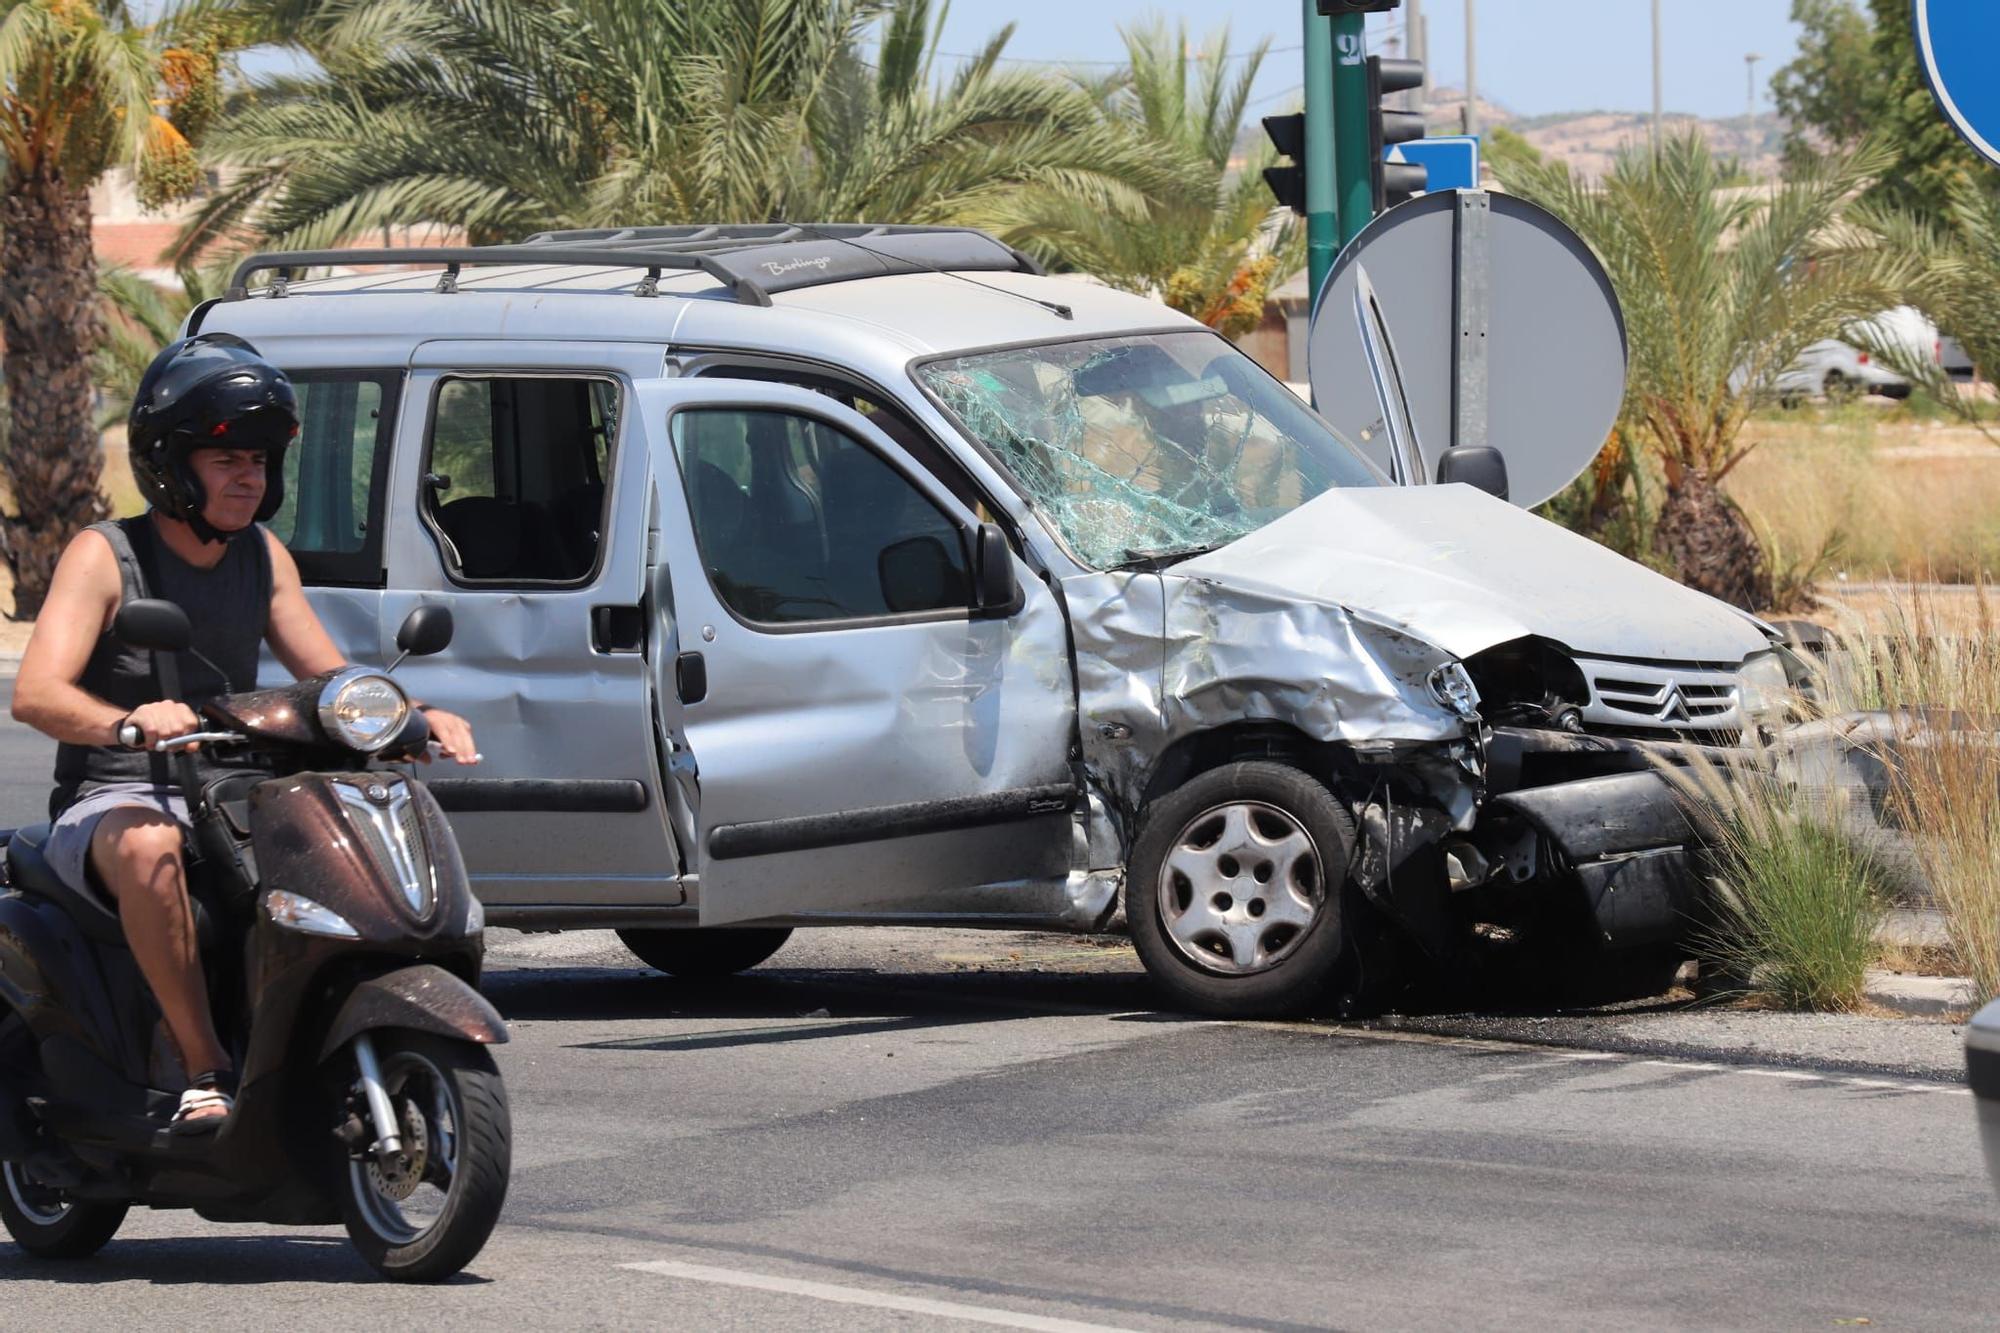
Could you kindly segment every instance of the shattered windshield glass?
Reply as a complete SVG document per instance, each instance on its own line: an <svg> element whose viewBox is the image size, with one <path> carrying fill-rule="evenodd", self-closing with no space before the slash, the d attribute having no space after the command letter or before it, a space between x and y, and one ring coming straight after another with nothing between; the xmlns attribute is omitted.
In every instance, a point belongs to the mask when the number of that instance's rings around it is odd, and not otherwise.
<svg viewBox="0 0 2000 1333"><path fill-rule="evenodd" d="M1070 342L982 353L927 363L916 374L958 421L1012 472L1028 496L1053 519L1073 551L1088 564L1103 568L1188 555L1231 542L1333 488L1383 485L1381 475L1283 386L1217 334L1192 331Z"/></svg>

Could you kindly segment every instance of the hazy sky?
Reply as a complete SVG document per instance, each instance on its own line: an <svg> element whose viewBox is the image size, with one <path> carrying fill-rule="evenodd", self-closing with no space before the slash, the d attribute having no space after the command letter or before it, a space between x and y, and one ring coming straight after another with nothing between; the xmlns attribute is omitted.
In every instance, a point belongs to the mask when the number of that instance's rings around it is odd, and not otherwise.
<svg viewBox="0 0 2000 1333"><path fill-rule="evenodd" d="M1523 115L1591 109L1646 111L1651 107L1650 0L1477 0L1480 94ZM1012 59L1117 63L1123 49L1117 28L1153 15L1185 23L1197 40L1227 24L1236 50L1269 35L1273 46L1257 82L1252 115L1270 114L1295 98L1301 81L1301 19L1307 0L1011 0L1001 7L958 0L947 11L944 50L970 53L1010 18L1018 26L1007 51ZM1668 109L1715 117L1741 114L1746 98L1745 54L1756 51L1765 58L1757 68L1760 112L1771 108L1764 83L1796 51L1797 29L1789 20L1790 0L1661 0L1665 41L1665 101ZM1466 0L1421 0L1430 28L1433 83L1461 87L1464 78ZM1370 19L1372 51L1383 52L1407 16L1405 9ZM140 13L158 12L165 0L137 0ZM251 70L272 68L273 61L252 57Z"/></svg>
<svg viewBox="0 0 2000 1333"><path fill-rule="evenodd" d="M1651 110L1651 0L1476 0L1480 95L1524 115L1589 109ZM1235 48L1269 35L1273 48L1256 86L1257 114L1276 110L1302 81L1299 46L1304 0L1180 0L1176 3L1139 3L1126 0L1013 0L1003 7L956 1L947 16L946 50L966 52L1011 18L1018 26L1008 51L1015 57L1115 61L1123 49L1116 28L1151 14L1184 21L1197 37L1228 23ZM1746 53L1766 57L1757 67L1760 113L1771 108L1764 86L1770 74L1796 52L1797 27L1789 21L1790 0L1662 0L1665 61L1664 98L1667 109L1717 117L1742 114L1746 97ZM1467 0L1422 0L1430 32L1433 83L1463 85ZM1401 27L1409 3L1404 10L1370 19L1372 51L1383 52L1389 30Z"/></svg>

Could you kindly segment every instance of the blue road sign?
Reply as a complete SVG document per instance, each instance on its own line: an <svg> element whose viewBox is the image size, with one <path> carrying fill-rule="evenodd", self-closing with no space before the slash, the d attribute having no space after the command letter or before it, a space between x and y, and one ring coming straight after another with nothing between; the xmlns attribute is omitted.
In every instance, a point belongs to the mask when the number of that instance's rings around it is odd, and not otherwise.
<svg viewBox="0 0 2000 1333"><path fill-rule="evenodd" d="M1412 141L1384 148L1384 161L1423 165L1428 172L1427 192L1479 188L1479 140L1472 136L1448 136Z"/></svg>
<svg viewBox="0 0 2000 1333"><path fill-rule="evenodd" d="M1994 61L2000 54L2000 5L1990 0L1916 0L1913 11L1917 47L1931 88L1944 113L1961 135L1988 160L2000 166L2000 79L1994 78Z"/></svg>

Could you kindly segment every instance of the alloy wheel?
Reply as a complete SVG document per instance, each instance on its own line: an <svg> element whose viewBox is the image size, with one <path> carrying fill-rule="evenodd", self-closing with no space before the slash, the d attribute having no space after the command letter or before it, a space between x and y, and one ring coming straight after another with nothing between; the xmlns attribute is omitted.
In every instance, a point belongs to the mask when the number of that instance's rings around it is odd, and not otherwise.
<svg viewBox="0 0 2000 1333"><path fill-rule="evenodd" d="M1295 817L1272 804L1243 800L1213 807L1185 822L1161 868L1157 885L1158 905L1168 938L1187 959L1212 972L1238 976L1266 971L1280 964L1298 948L1323 910L1326 898L1320 853L1310 834Z"/></svg>

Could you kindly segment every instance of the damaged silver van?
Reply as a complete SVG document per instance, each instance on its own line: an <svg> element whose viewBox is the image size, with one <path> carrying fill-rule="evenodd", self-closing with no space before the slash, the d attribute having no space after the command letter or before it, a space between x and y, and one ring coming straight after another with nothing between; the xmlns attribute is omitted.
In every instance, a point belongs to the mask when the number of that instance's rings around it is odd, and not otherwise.
<svg viewBox="0 0 2000 1333"><path fill-rule="evenodd" d="M1787 670L1759 623L1467 485L1397 486L1230 342L1153 302L1040 273L1027 257L981 233L942 228L769 225L546 234L509 246L260 255L189 326L242 334L297 377L305 424L274 530L293 547L326 623L358 661L381 656L412 605L449 605L459 626L452 655L406 664L410 690L474 721L485 764L434 779L491 922L535 928L615 927L642 960L684 976L735 971L769 958L795 926L881 923L1129 932L1173 1004L1217 1014L1284 1014L1327 1000L1361 1005L1407 959L1451 974L1513 958L1650 975L1677 962L1700 903L1686 824L1647 759L1656 742L1730 741L1783 694Z"/></svg>

